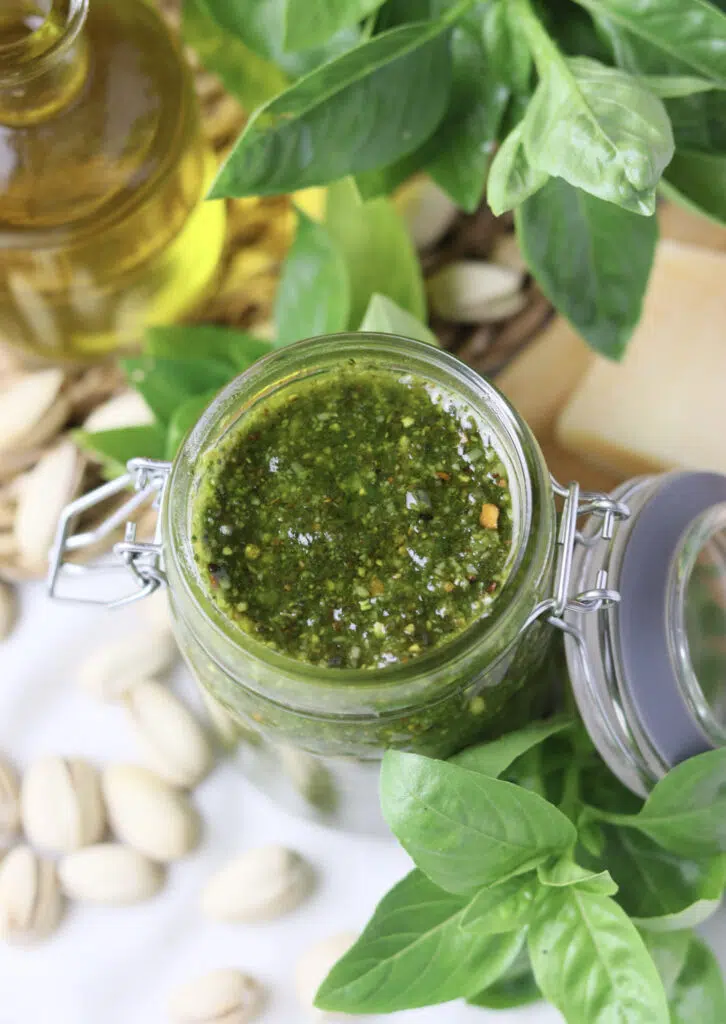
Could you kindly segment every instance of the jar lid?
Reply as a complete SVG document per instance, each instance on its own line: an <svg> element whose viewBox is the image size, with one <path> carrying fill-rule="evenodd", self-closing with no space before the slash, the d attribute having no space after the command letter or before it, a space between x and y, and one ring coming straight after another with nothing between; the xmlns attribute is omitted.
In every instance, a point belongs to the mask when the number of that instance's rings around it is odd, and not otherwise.
<svg viewBox="0 0 726 1024"><path fill-rule="evenodd" d="M700 689L706 704L726 697L726 522L714 521L715 529L703 529L704 517L712 521L726 501L726 477L711 473L685 473L667 477L635 517L623 554L617 587L621 596L618 617L618 633L624 680L642 725L659 755L669 766L716 746L700 718L693 715L693 701L686 698L684 673L694 673L690 681ZM705 606L714 622L702 620L701 611ZM720 630L717 638L708 638L714 625Z"/></svg>

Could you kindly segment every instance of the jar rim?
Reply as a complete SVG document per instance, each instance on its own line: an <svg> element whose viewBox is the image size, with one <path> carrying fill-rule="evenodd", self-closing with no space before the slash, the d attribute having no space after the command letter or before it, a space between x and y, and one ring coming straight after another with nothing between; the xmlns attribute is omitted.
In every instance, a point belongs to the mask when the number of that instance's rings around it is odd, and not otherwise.
<svg viewBox="0 0 726 1024"><path fill-rule="evenodd" d="M474 647L489 643L493 650L505 635L516 640L532 608L522 578L538 578L546 571L551 554L551 522L554 510L550 479L541 453L532 433L501 393L489 382L449 352L429 344L393 335L366 333L346 333L303 340L264 357L226 386L208 407L187 438L172 467L164 504L164 533L168 547L165 558L173 560L175 572L195 608L215 637L231 655L242 653L289 678L314 682L318 691L343 693L364 690L368 696L379 687L387 694L398 685L405 691L407 685L456 662ZM378 668L345 669L314 666L275 651L232 624L208 597L192 551L190 524L195 462L252 406L282 386L354 356L371 364L404 360L406 371L431 380L468 404L474 416L490 428L500 449L506 443L505 461L520 502L518 548L513 540L514 562L489 616L479 618L458 636L404 664L398 663ZM550 502L551 517L539 514L542 504Z"/></svg>
<svg viewBox="0 0 726 1024"><path fill-rule="evenodd" d="M33 55L30 60L12 63L12 56L21 54L27 45L26 40L0 47L0 55L6 66L0 73L0 86L6 86L37 77L47 72L53 65L57 63L75 42L85 23L88 12L90 0L67 0L65 16L65 24L62 33L45 49ZM44 22L54 13L54 9L60 5L57 0L53 0ZM41 25L29 38L43 30Z"/></svg>

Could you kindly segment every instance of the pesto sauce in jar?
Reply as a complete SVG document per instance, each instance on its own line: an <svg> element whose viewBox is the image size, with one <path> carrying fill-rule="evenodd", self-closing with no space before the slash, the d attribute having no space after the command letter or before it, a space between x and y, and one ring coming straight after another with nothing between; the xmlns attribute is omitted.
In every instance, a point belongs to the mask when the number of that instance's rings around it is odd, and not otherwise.
<svg viewBox="0 0 726 1024"><path fill-rule="evenodd" d="M372 669L407 661L447 643L491 610L508 572L512 535L511 500L504 466L471 413L425 380L351 360L342 371L294 382L247 413L205 457L193 512L193 545L201 576L218 608L242 629L272 649L309 664L335 668Z"/></svg>

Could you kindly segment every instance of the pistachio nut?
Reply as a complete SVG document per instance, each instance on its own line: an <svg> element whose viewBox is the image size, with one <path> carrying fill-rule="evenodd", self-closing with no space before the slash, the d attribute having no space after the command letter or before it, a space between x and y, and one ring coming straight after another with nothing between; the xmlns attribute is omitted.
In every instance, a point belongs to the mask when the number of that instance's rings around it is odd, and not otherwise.
<svg viewBox="0 0 726 1024"><path fill-rule="evenodd" d="M57 368L49 368L21 376L4 388L0 394L0 453L20 448L28 448L42 443L56 432L60 425L56 417L50 413L59 402L64 379L64 372Z"/></svg>
<svg viewBox="0 0 726 1024"><path fill-rule="evenodd" d="M204 914L216 920L252 922L271 920L296 908L312 891L314 884L314 873L310 865L298 853L280 846L271 845L250 850L226 863L209 879L201 894L201 907Z"/></svg>
<svg viewBox="0 0 726 1024"><path fill-rule="evenodd" d="M15 591L10 585L0 580L0 641L6 639L10 634L15 623L17 615L17 603Z"/></svg>
<svg viewBox="0 0 726 1024"><path fill-rule="evenodd" d="M199 843L201 829L199 816L185 794L174 788L150 770L137 765L120 763L107 766L103 773L102 784L112 830L119 839L154 861L167 862L183 857Z"/></svg>
<svg viewBox="0 0 726 1024"><path fill-rule="evenodd" d="M154 623L140 627L119 639L107 642L91 651L79 668L77 677L79 685L88 693L101 700L112 702L123 699L131 687L143 679L160 676L168 672L178 657L178 649L170 630L159 629Z"/></svg>
<svg viewBox="0 0 726 1024"><path fill-rule="evenodd" d="M13 840L19 829L21 817L20 810L20 786L17 773L11 763L0 755L0 845L7 845Z"/></svg>
<svg viewBox="0 0 726 1024"><path fill-rule="evenodd" d="M59 517L63 509L76 494L81 478L83 462L73 441L65 440L46 452L29 473L21 479L14 530L18 553L25 564L34 567L45 566L50 548L56 531Z"/></svg>
<svg viewBox="0 0 726 1024"><path fill-rule="evenodd" d="M433 311L444 319L465 323L495 321L515 314L523 308L527 300L521 289L522 275L509 268L482 261L462 260L450 264L428 279L428 292Z"/></svg>
<svg viewBox="0 0 726 1024"><path fill-rule="evenodd" d="M26 836L31 843L46 850L64 853L96 842L102 837L105 827L105 812L97 769L87 761L80 759L66 759L56 756L44 756L35 761L26 772L21 786L21 809L23 826Z"/></svg>
<svg viewBox="0 0 726 1024"><path fill-rule="evenodd" d="M8 941L19 945L32 943L44 938L54 931L60 920L63 908L63 900L53 862L37 855L29 846L21 845L10 851L0 865L0 935Z"/></svg>
<svg viewBox="0 0 726 1024"><path fill-rule="evenodd" d="M346 1021L353 1020L350 1015L317 1010L314 1006L315 996L321 984L333 966L350 948L358 937L354 932L343 932L329 937L312 945L300 958L297 964L295 976L296 990L300 1005L307 1011L310 1020L324 1022Z"/></svg>
<svg viewBox="0 0 726 1024"><path fill-rule="evenodd" d="M127 706L139 741L143 749L147 764L161 777L173 785L190 788L196 785L206 776L213 766L213 757L210 743L206 733L193 715L172 692L163 685L152 680L143 680L130 688L126 697Z"/></svg>
<svg viewBox="0 0 726 1024"><path fill-rule="evenodd" d="M58 870L61 886L68 897L86 903L117 905L127 905L148 899L158 892L164 880L164 869L134 849L117 843L99 843L67 855L59 861Z"/></svg>
<svg viewBox="0 0 726 1024"><path fill-rule="evenodd" d="M264 1004L264 989L255 979L234 968L221 968L208 972L185 983L173 992L169 1001L169 1017L176 1024L247 1024L258 1016Z"/></svg>

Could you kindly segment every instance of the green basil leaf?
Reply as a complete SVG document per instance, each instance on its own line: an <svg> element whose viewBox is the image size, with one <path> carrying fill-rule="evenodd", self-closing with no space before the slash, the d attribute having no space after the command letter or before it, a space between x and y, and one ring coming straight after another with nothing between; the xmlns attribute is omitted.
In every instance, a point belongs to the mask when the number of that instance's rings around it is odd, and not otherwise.
<svg viewBox="0 0 726 1024"><path fill-rule="evenodd" d="M671 1012L671 1024L722 1024L726 1019L726 989L721 968L713 953L705 943L693 935L689 948L685 964L677 978L669 996Z"/></svg>
<svg viewBox="0 0 726 1024"><path fill-rule="evenodd" d="M139 391L161 424L168 423L178 408L191 397L219 389L230 380L229 367L225 362L162 358L151 356L141 356L122 360L121 364L131 385Z"/></svg>
<svg viewBox="0 0 726 1024"><path fill-rule="evenodd" d="M386 296L378 294L373 294L364 318L359 328L360 332L386 333L414 339L435 345L439 344L438 339L428 327L407 311L403 309Z"/></svg>
<svg viewBox="0 0 726 1024"><path fill-rule="evenodd" d="M726 16L707 0L641 0L637 3L627 0L577 0L595 16L614 26L618 33L624 34L624 47L630 35L637 39L640 53L648 54L648 70L654 73L669 73L674 67L680 74L684 68L720 85L726 85L726 63L723 56L726 51ZM616 59L631 70L635 70L631 47L629 51L616 51ZM636 59L640 70L645 70L642 56ZM657 57L664 63L656 65Z"/></svg>
<svg viewBox="0 0 726 1024"><path fill-rule="evenodd" d="M523 128L521 122L508 135L497 152L492 162L487 185L487 200L490 207L497 216L517 207L541 189L549 179L549 175L531 163L526 153L522 138Z"/></svg>
<svg viewBox="0 0 726 1024"><path fill-rule="evenodd" d="M644 832L663 847L681 856L698 858L726 852L726 749L722 748L692 757L672 769L657 783L640 812L635 816L607 815L606 820Z"/></svg>
<svg viewBox="0 0 726 1024"><path fill-rule="evenodd" d="M673 98L666 101L666 108L671 119L677 150L689 150L726 155L726 92L717 91Z"/></svg>
<svg viewBox="0 0 726 1024"><path fill-rule="evenodd" d="M550 889L538 905L528 933L528 947L536 980L545 997L559 1009L569 1024L593 1024L597 1021L626 1021L630 1024L669 1024L670 1019L664 988L654 964L636 928L612 898L572 887Z"/></svg>
<svg viewBox="0 0 726 1024"><path fill-rule="evenodd" d="M277 65L248 47L242 40L225 31L210 15L203 0L183 0L182 34L185 42L194 49L202 65L208 70L218 75L228 92L237 97L248 110L266 102L289 85L289 79Z"/></svg>
<svg viewBox="0 0 726 1024"><path fill-rule="evenodd" d="M605 846L602 858L619 887L617 901L640 928L652 931L671 931L697 926L718 910L726 881L726 858L722 855L704 860L687 859L668 852L648 837L634 830L604 826Z"/></svg>
<svg viewBox="0 0 726 1024"><path fill-rule="evenodd" d="M325 228L298 210L298 224L295 240L284 262L276 296L274 313L278 345L284 345L304 338L343 331L348 324L350 308L350 282L347 267L341 253Z"/></svg>
<svg viewBox="0 0 726 1024"><path fill-rule="evenodd" d="M644 942L657 968L664 986L666 997L670 999L675 984L685 965L692 939L692 933L686 930L663 933L645 931L641 933Z"/></svg>
<svg viewBox="0 0 726 1024"><path fill-rule="evenodd" d="M437 1004L473 994L499 977L517 956L524 939L520 931L504 935L473 934L462 930L459 925L468 900L443 892L419 871L413 871L384 897L361 937L333 968L317 993L316 1006L324 1010L353 1013L385 1013Z"/></svg>
<svg viewBox="0 0 726 1024"><path fill-rule="evenodd" d="M290 79L296 79L340 55L355 46L359 39L359 31L355 28L344 28L326 41L324 46L292 53L284 51L283 38L286 0L216 0L197 0L208 16L226 33L230 43L230 55L236 42L241 41L246 48L275 65Z"/></svg>
<svg viewBox="0 0 726 1024"><path fill-rule="evenodd" d="M162 426L155 425L121 428L96 432L74 431L73 438L80 448L90 453L101 461L105 476L110 478L121 475L126 472L126 465L129 460L138 457L163 460L166 456L166 434Z"/></svg>
<svg viewBox="0 0 726 1024"><path fill-rule="evenodd" d="M581 890L611 896L618 892L618 886L608 871L591 871L580 866L569 856L564 856L541 864L537 868L537 876L540 883L544 886L558 888L574 886Z"/></svg>
<svg viewBox="0 0 726 1024"><path fill-rule="evenodd" d="M472 21L478 18L482 39L486 54L486 64L495 79L506 84L514 93L523 95L529 93L533 69L533 60L529 45L517 22L516 12L508 1L484 4L475 9L472 15Z"/></svg>
<svg viewBox="0 0 726 1024"><path fill-rule="evenodd" d="M211 391L207 393L192 397L177 408L170 420L167 431L165 450L165 458L170 461L174 459L186 436L199 419L216 395L217 391Z"/></svg>
<svg viewBox="0 0 726 1024"><path fill-rule="evenodd" d="M659 75L645 75L638 78L643 85L662 99L669 99L680 98L712 91L715 88L713 84L704 79L693 76Z"/></svg>
<svg viewBox="0 0 726 1024"><path fill-rule="evenodd" d="M148 328L145 335L145 350L148 355L163 359L180 360L210 361L219 366L223 363L230 368L230 376L246 369L263 356L272 350L272 343L236 329L209 324L196 325L182 325L160 326Z"/></svg>
<svg viewBox="0 0 726 1024"><path fill-rule="evenodd" d="M421 321L426 320L426 303L421 267L405 223L390 201L382 197L368 202L361 202L352 179L345 179L331 186L327 194L325 227L345 259L351 284L349 327L357 331L373 294L383 294Z"/></svg>
<svg viewBox="0 0 726 1024"><path fill-rule="evenodd" d="M533 975L528 952L525 945L507 970L498 980L481 992L467 1000L469 1004L485 1008L504 1009L526 1005L541 1000L542 996Z"/></svg>
<svg viewBox="0 0 726 1024"><path fill-rule="evenodd" d="M571 58L568 62L550 60L523 120L521 137L527 157L534 168L563 179L594 196L636 213L651 215L655 209L655 189L674 152L674 142L669 118L663 103L632 76L588 58Z"/></svg>
<svg viewBox="0 0 726 1024"><path fill-rule="evenodd" d="M538 891L537 880L532 876L518 876L498 885L480 890L473 898L464 911L460 923L461 928L480 932L487 935L502 934L520 930L528 924L534 908L535 897Z"/></svg>
<svg viewBox="0 0 726 1024"><path fill-rule="evenodd" d="M431 140L435 155L427 165L428 172L444 191L463 209L471 213L475 212L481 202L496 141L510 95L509 89L488 69L482 39L465 23L454 29L452 36L452 59L453 63L451 95L447 112Z"/></svg>
<svg viewBox="0 0 726 1024"><path fill-rule="evenodd" d="M496 740L470 747L453 756L450 761L458 766L496 778L504 772L516 760L532 748L541 744L550 737L561 733L572 726L572 720L559 718L535 724L505 735Z"/></svg>
<svg viewBox="0 0 726 1024"><path fill-rule="evenodd" d="M284 18L284 45L286 50L305 50L325 43L337 32L362 20L380 7L384 0L303 0L286 0Z"/></svg>
<svg viewBox="0 0 726 1024"><path fill-rule="evenodd" d="M691 209L722 224L726 224L726 155L691 152L684 150L678 150L667 170L662 184L667 195Z"/></svg>
<svg viewBox="0 0 726 1024"><path fill-rule="evenodd" d="M574 826L561 812L538 796L514 785L471 772L452 764L398 751L388 751L383 760L381 780L381 800L384 817L396 836L415 862L435 883L448 891L458 893L502 883L512 877L525 873L553 854L573 846L576 836Z"/></svg>
<svg viewBox="0 0 726 1024"><path fill-rule="evenodd" d="M405 26L372 38L305 77L254 113L212 186L210 198L277 194L329 183L347 175L383 166L416 149L433 131L446 110L451 74L447 19L434 22Z"/></svg>
<svg viewBox="0 0 726 1024"><path fill-rule="evenodd" d="M610 358L620 358L641 315L642 303L654 256L657 233L656 218L644 218L576 189L561 179L554 178L516 210L515 216L518 238L528 264L543 291L592 348ZM629 256L626 262L621 256L626 250Z"/></svg>

